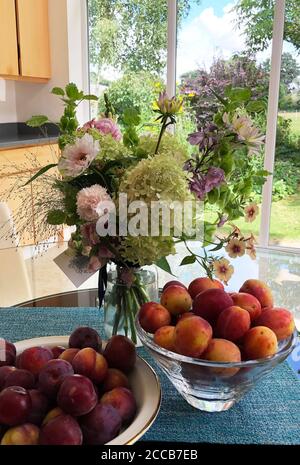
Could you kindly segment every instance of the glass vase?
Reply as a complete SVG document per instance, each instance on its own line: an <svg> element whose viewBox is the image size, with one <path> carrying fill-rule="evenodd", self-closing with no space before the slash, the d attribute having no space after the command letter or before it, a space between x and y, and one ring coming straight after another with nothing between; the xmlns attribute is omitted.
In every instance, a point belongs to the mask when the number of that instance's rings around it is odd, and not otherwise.
<svg viewBox="0 0 300 465"><path fill-rule="evenodd" d="M135 318L140 306L146 302L158 300L158 280L156 266L150 266L139 268L128 268L112 265L108 271L107 284L104 300L104 321L106 338L110 338L113 335L120 334L128 337L137 345L142 345L138 339L135 326Z"/></svg>

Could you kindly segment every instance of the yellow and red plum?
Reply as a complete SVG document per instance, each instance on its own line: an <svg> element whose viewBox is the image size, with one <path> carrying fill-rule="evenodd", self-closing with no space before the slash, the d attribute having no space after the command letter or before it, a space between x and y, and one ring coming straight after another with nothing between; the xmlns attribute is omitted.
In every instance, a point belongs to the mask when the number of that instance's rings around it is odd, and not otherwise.
<svg viewBox="0 0 300 465"><path fill-rule="evenodd" d="M240 289L239 292L247 293L252 295L257 298L260 303L262 308L267 307L272 307L273 305L273 298L271 290L267 284L259 280L255 279L248 279L250 280L246 280Z"/></svg>
<svg viewBox="0 0 300 465"><path fill-rule="evenodd" d="M27 423L8 429L2 438L1 445L38 445L39 439L40 429L35 425L30 423Z"/></svg>
<svg viewBox="0 0 300 465"><path fill-rule="evenodd" d="M248 360L259 359L274 355L277 351L278 347L276 334L269 328L262 326L257 326L250 329L245 335L243 341L243 351Z"/></svg>
<svg viewBox="0 0 300 465"><path fill-rule="evenodd" d="M96 384L101 383L105 378L107 374L108 366L107 362L103 355L97 353L94 349L87 347L88 348L81 349L75 356L72 363L75 373L80 374L87 377L92 380Z"/></svg>
<svg viewBox="0 0 300 465"><path fill-rule="evenodd" d="M278 341L285 339L291 336L295 329L295 323L291 312L284 308L278 307L268 308L264 309L261 315L255 322L255 326L265 326L271 329L276 335Z"/></svg>
<svg viewBox="0 0 300 465"><path fill-rule="evenodd" d="M193 306L192 310L196 315L201 317L213 324L216 321L220 314L224 309L233 305L233 301L231 297L223 290L218 288L211 288L203 291L197 295L193 302Z"/></svg>
<svg viewBox="0 0 300 465"><path fill-rule="evenodd" d="M156 344L165 349L171 351L175 351L174 343L175 333L175 326L163 326L156 331L154 335L153 340Z"/></svg>
<svg viewBox="0 0 300 465"><path fill-rule="evenodd" d="M189 318L182 320L178 322L175 328L174 343L175 351L183 355L193 357L200 357L207 347L212 337L212 327L207 321L202 318L198 316L194 316Z"/></svg>
<svg viewBox="0 0 300 465"><path fill-rule="evenodd" d="M232 342L228 340L219 338L213 338L210 342L207 348L201 357L206 360L214 362L226 363L233 362L241 362L241 354L240 350L238 346ZM239 370L239 368L232 367L230 368L223 367L225 368L209 368L210 371L216 374L222 375L224 377L230 377L236 374Z"/></svg>
<svg viewBox="0 0 300 465"><path fill-rule="evenodd" d="M171 316L169 311L164 307L158 303L154 302L147 302L142 305L139 311L139 316L138 316L141 327L147 332L154 334L160 327L165 326L170 324L171 320Z"/></svg>
<svg viewBox="0 0 300 465"><path fill-rule="evenodd" d="M247 310L242 309L241 307L235 306L231 306L222 311L218 318L216 328L216 332L218 336L224 339L235 342L241 339L246 333L249 329L251 324L250 316Z"/></svg>
<svg viewBox="0 0 300 465"><path fill-rule="evenodd" d="M242 292L238 292L240 293L232 293L231 296L235 306L238 306L248 311L251 321L252 322L258 318L261 314L262 311L260 302L259 301L255 296Z"/></svg>
<svg viewBox="0 0 300 465"><path fill-rule="evenodd" d="M184 288L180 286L176 285L169 286L162 294L160 301L161 305L167 309L172 315L178 315L187 312L191 309L192 304L192 300L190 295L188 291Z"/></svg>
<svg viewBox="0 0 300 465"><path fill-rule="evenodd" d="M208 289L215 288L224 289L224 286L218 281L214 279L210 279L209 277L201 277L193 280L190 284L188 288L188 292L193 300L197 295L203 291Z"/></svg>

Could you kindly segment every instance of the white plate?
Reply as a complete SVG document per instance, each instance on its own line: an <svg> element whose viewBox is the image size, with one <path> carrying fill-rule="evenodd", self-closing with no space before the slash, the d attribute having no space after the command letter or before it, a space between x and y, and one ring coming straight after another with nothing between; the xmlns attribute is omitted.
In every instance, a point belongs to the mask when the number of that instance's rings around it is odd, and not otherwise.
<svg viewBox="0 0 300 465"><path fill-rule="evenodd" d="M132 423L114 439L106 444L111 445L129 445L133 444L144 435L156 419L161 403L161 387L157 376L148 363L138 356L137 357L136 366L129 376L130 384L138 406L136 417ZM20 341L15 344L18 354L28 348L36 346L53 347L59 345L68 347L69 336L50 336Z"/></svg>

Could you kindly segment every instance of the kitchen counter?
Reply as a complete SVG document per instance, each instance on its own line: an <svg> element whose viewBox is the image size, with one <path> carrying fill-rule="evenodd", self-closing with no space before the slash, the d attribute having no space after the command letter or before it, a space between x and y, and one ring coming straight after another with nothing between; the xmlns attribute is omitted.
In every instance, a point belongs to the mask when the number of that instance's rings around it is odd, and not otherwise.
<svg viewBox="0 0 300 465"><path fill-rule="evenodd" d="M58 129L56 125L52 123L47 124L42 128L32 128L26 125L26 123L21 122L19 123L4 123L0 124L0 150L10 148L15 148L49 144L53 144L57 143L58 138L59 134Z"/></svg>

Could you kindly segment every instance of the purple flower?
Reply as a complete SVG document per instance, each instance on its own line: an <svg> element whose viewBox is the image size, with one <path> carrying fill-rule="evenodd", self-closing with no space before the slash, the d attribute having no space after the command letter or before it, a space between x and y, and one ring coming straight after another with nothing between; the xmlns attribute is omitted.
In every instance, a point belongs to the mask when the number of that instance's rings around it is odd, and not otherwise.
<svg viewBox="0 0 300 465"><path fill-rule="evenodd" d="M218 137L218 130L217 126L212 123L207 123L204 127L200 128L199 131L192 133L188 135L188 142L192 145L199 145L199 150L204 151L211 151L218 143L219 138Z"/></svg>
<svg viewBox="0 0 300 465"><path fill-rule="evenodd" d="M195 174L193 178L190 182L190 186L189 186L192 193L194 193L199 200L203 201L205 197L206 193L205 181L205 177L201 175L197 175Z"/></svg>
<svg viewBox="0 0 300 465"><path fill-rule="evenodd" d="M192 145L200 145L202 142L204 138L204 134L203 131L197 131L199 132L192 133L188 135L188 142Z"/></svg>
<svg viewBox="0 0 300 465"><path fill-rule="evenodd" d="M211 191L213 188L217 187L225 181L225 174L223 170L223 169L216 167L210 167L207 173L206 178L206 186L207 192Z"/></svg>
<svg viewBox="0 0 300 465"><path fill-rule="evenodd" d="M221 168L211 167L208 170L206 175L200 174L195 173L191 181L189 186L191 191L196 195L199 200L204 201L206 194L216 187L217 187L225 181L225 173Z"/></svg>

